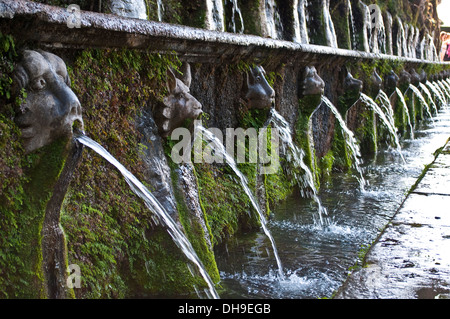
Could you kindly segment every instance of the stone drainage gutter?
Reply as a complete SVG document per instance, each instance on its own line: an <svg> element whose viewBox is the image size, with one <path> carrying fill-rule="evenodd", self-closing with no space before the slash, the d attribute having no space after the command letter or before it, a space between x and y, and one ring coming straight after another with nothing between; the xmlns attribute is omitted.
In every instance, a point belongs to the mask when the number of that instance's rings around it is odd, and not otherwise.
<svg viewBox="0 0 450 319"><path fill-rule="evenodd" d="M450 143L449 140L439 153L433 162L425 169L424 173L413 188L394 217L365 256L364 266L352 273L336 295L335 299L415 299L450 298L450 255L449 250L450 238Z"/></svg>
<svg viewBox="0 0 450 319"><path fill-rule="evenodd" d="M442 63L396 56L333 48L324 46L300 44L288 41L276 40L255 36L213 31L172 24L136 19L125 18L110 14L81 11L79 22L79 28L69 28L67 23L70 13L64 8L51 6L24 0L0 0L0 28L14 34L19 42L32 42L53 47L70 48L109 48L113 47L143 49L161 53L174 52L184 56L190 60L199 62L233 60L252 58L266 59L272 57L283 60L312 63L328 58L381 59L397 60L409 63Z"/></svg>

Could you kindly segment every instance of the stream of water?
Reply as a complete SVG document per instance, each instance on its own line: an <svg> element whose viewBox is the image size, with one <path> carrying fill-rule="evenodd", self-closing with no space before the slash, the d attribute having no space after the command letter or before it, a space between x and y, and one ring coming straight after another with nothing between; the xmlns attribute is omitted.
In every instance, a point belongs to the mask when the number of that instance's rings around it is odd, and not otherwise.
<svg viewBox="0 0 450 319"><path fill-rule="evenodd" d="M133 192L143 200L148 209L150 209L155 215L160 224L165 226L168 232L176 244L190 261L197 267L199 272L207 284L209 289L205 291L205 292L209 298L218 299L219 297L209 276L207 272L188 239L159 202L147 188L129 171L119 162L105 149L95 141L84 135L80 135L76 139L81 143L94 151L101 156L120 171L128 185L129 185Z"/></svg>
<svg viewBox="0 0 450 319"><path fill-rule="evenodd" d="M395 127L392 108L391 104L384 92L380 90L379 95L384 102L381 104L388 103L383 107L388 111L383 112L379 106L368 96L361 92L361 98L367 106L371 107L379 117L383 123L390 133L390 135L395 144L397 150L403 162L405 163L404 157L402 153L400 141L397 134L397 128Z"/></svg>
<svg viewBox="0 0 450 319"><path fill-rule="evenodd" d="M408 126L410 130L410 136L413 140L414 138L414 130L413 126L411 122L411 119L407 103L406 102L403 94L399 88L396 88L396 92L398 97L400 101L400 103L404 110L404 112L406 116Z"/></svg>
<svg viewBox="0 0 450 319"><path fill-rule="evenodd" d="M287 121L273 108L272 108L268 119L266 125L272 124L276 128L278 129L279 134L284 146L287 146L287 159L294 168L300 168L304 171L302 175L294 171L291 172L295 179L303 197L310 197L314 200L318 207L317 214L314 215L315 225L322 227L329 225L328 214L326 209L322 204L317 194L318 193L315 185L312 173L308 167L304 162L304 151L294 144L290 127ZM309 191L305 191L306 188Z"/></svg>
<svg viewBox="0 0 450 319"><path fill-rule="evenodd" d="M342 130L347 147L350 149L352 158L353 156L353 164L359 176L357 177L359 181L360 187L362 189L364 189L366 182L363 176L362 169L361 171L360 164L361 164L360 159L361 154L360 151L359 146L356 140L352 131L347 127L346 123L337 109L331 102L327 97L323 96L322 100L328 107L332 111L339 123Z"/></svg>
<svg viewBox="0 0 450 319"><path fill-rule="evenodd" d="M430 112L433 116L433 113L436 114L438 113L438 109L435 103L431 94L431 93L427 87L427 86L422 83L419 83L419 86L423 93L426 95L429 102L429 105L432 105L433 109L432 112L430 108Z"/></svg>
<svg viewBox="0 0 450 319"><path fill-rule="evenodd" d="M277 275L273 257L270 253L270 243L262 232L251 232L239 234L215 249L216 260L221 274L223 290L221 294L221 298L308 298L331 297L334 291L340 287L348 275L348 269L357 262L359 252L372 242L394 214L404 199L406 193L421 173L424 166L434 160L433 152L444 144L450 134L450 112L445 108L440 110L435 123L424 121L417 125L414 139L401 140L403 153L406 163L390 148L380 148L375 158L363 158L362 167L365 179L369 182L365 190L361 190L356 180L347 174L335 173L327 180L322 183L319 195L323 205L327 207L331 223L325 228L317 226L314 222L316 210L314 201L295 192L291 197L274 209L273 217L267 224L277 244L278 252L283 262L285 276L283 280Z"/></svg>
<svg viewBox="0 0 450 319"><path fill-rule="evenodd" d="M422 106L426 110L427 114L428 117L432 119L433 118L428 104L418 88L412 84L410 84L409 87L414 93L415 95L419 100Z"/></svg>
<svg viewBox="0 0 450 319"><path fill-rule="evenodd" d="M225 147L221 141L211 132L207 129L200 125L196 126L196 130L200 131L202 135L202 139L209 143L209 145L213 147L216 156L223 157L226 163L231 167L235 174L239 177L240 183L244 191L248 197L253 207L257 211L258 215L263 231L268 239L270 240L274 256L277 263L278 269L278 274L280 278L284 278L283 268L279 257L277 251L276 245L272 235L270 231L267 226L267 220L257 201L249 187L248 182L246 178L240 170L239 170L235 161L228 153ZM195 137L197 138L198 134L196 132Z"/></svg>

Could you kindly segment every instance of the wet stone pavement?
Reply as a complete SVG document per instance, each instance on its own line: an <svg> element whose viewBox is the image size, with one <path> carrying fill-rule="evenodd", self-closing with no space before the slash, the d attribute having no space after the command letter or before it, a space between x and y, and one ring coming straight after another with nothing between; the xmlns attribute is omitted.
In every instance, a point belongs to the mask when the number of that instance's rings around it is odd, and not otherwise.
<svg viewBox="0 0 450 319"><path fill-rule="evenodd" d="M392 220L366 254L363 267L353 272L335 296L336 299L450 299L450 141L445 146L437 156L415 188L407 197Z"/></svg>

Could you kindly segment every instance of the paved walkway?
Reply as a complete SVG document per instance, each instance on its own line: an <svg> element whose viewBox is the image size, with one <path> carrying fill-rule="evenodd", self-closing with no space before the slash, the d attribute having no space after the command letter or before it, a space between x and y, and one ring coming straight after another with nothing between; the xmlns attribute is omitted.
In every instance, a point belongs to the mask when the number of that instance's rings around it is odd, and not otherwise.
<svg viewBox="0 0 450 319"><path fill-rule="evenodd" d="M367 254L365 260L365 267L353 272L336 295L335 299L415 299L450 298L450 141L444 147L415 188L406 199L394 217Z"/></svg>

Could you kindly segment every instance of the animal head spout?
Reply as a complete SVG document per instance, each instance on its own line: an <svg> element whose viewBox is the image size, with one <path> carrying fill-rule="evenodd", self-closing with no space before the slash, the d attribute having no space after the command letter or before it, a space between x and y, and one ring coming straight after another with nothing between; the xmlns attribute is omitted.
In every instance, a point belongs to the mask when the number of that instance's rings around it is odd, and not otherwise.
<svg viewBox="0 0 450 319"><path fill-rule="evenodd" d="M16 95L24 88L28 96L20 106L16 113L16 122L22 132L25 152L28 153L51 143L61 137L68 137L72 136L74 123L79 129L83 130L83 123L80 102L69 86L70 82L65 63L57 56L48 52L26 50L20 63L16 66L14 75L13 90Z"/></svg>
<svg viewBox="0 0 450 319"><path fill-rule="evenodd" d="M248 107L251 108L263 109L270 108L274 102L275 98L275 92L268 82L265 76L265 70L261 66L257 66L252 68L247 73L247 91L245 97Z"/></svg>
<svg viewBox="0 0 450 319"><path fill-rule="evenodd" d="M301 89L300 87L301 96L314 95L322 95L324 92L325 84L321 77L319 76L315 67L314 66L310 67L307 66L304 71L304 79L301 83Z"/></svg>
<svg viewBox="0 0 450 319"><path fill-rule="evenodd" d="M355 78L354 78L350 72L347 72L347 74L344 80L344 90L354 92L358 94L360 93L363 87L363 83L362 81Z"/></svg>
<svg viewBox="0 0 450 319"><path fill-rule="evenodd" d="M167 86L169 94L163 100L164 105L158 109L155 118L160 131L161 136L165 137L169 136L174 129L181 126L186 119L197 119L202 113L202 106L200 102L191 95L189 90L191 82L190 64L184 64L183 75L181 79L177 78L172 70L167 70Z"/></svg>
<svg viewBox="0 0 450 319"><path fill-rule="evenodd" d="M381 78L376 71L377 70L374 70L371 77L371 83L373 87L373 91L376 93L378 93L382 86L382 80Z"/></svg>
<svg viewBox="0 0 450 319"><path fill-rule="evenodd" d="M395 73L392 69L388 75L386 75L385 82L385 89L388 90L395 90L395 89L397 86L399 79L399 78L396 73Z"/></svg>

